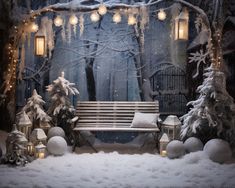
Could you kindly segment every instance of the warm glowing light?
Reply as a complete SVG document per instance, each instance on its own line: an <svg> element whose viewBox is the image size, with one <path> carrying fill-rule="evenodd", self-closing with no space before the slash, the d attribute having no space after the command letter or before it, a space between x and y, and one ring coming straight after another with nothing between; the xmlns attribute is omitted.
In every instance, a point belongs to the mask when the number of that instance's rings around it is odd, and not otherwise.
<svg viewBox="0 0 235 188"><path fill-rule="evenodd" d="M100 17L98 13L97 12L93 12L92 14L91 12L90 18L92 22L96 22L99 21Z"/></svg>
<svg viewBox="0 0 235 188"><path fill-rule="evenodd" d="M122 18L121 19L121 15L117 12L113 15L113 22L118 23L120 23Z"/></svg>
<svg viewBox="0 0 235 188"><path fill-rule="evenodd" d="M98 9L98 13L101 15L105 15L107 12L107 7L103 4L101 4Z"/></svg>
<svg viewBox="0 0 235 188"><path fill-rule="evenodd" d="M130 16L129 14L128 21L128 25L132 25L136 24L136 18L131 14Z"/></svg>
<svg viewBox="0 0 235 188"><path fill-rule="evenodd" d="M37 32L39 27L38 26L37 24L33 23L31 25L31 32Z"/></svg>
<svg viewBox="0 0 235 188"><path fill-rule="evenodd" d="M44 56L45 52L45 37L43 36L35 36L35 55L40 56Z"/></svg>
<svg viewBox="0 0 235 188"><path fill-rule="evenodd" d="M175 18L175 40L188 40L188 26L189 18L187 9L184 9L180 14L179 16Z"/></svg>
<svg viewBox="0 0 235 188"><path fill-rule="evenodd" d="M166 19L166 14L164 10L162 9L161 8L157 15L159 20L163 21L164 20Z"/></svg>
<svg viewBox="0 0 235 188"><path fill-rule="evenodd" d="M63 22L63 19L59 16L57 16L54 20L54 22L55 26L59 27L62 26Z"/></svg>
<svg viewBox="0 0 235 188"><path fill-rule="evenodd" d="M76 25L78 22L78 17L77 19L76 15L73 14L71 17L70 15L69 22L71 25Z"/></svg>

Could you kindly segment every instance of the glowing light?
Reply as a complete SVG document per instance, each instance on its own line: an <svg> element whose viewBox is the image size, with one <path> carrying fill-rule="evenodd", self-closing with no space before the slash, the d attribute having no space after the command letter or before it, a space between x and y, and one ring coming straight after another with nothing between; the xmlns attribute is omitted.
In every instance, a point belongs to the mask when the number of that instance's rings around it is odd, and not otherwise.
<svg viewBox="0 0 235 188"><path fill-rule="evenodd" d="M45 36L35 36L35 55L40 56L44 56L45 52Z"/></svg>
<svg viewBox="0 0 235 188"><path fill-rule="evenodd" d="M38 26L37 24L33 23L31 25L31 32L37 32L39 27Z"/></svg>
<svg viewBox="0 0 235 188"><path fill-rule="evenodd" d="M128 25L132 25L136 24L136 18L131 14L130 16L129 14L128 21Z"/></svg>
<svg viewBox="0 0 235 188"><path fill-rule="evenodd" d="M107 12L107 7L103 4L101 4L98 9L98 13L101 15L105 15Z"/></svg>
<svg viewBox="0 0 235 188"><path fill-rule="evenodd" d="M73 14L71 17L70 15L69 22L71 25L76 25L78 22L78 17L77 19L76 15Z"/></svg>
<svg viewBox="0 0 235 188"><path fill-rule="evenodd" d="M117 11L113 16L113 22L118 23L122 22L121 21L121 16Z"/></svg>
<svg viewBox="0 0 235 188"><path fill-rule="evenodd" d="M162 9L161 8L157 15L159 20L163 21L164 20L166 19L166 14L164 10Z"/></svg>
<svg viewBox="0 0 235 188"><path fill-rule="evenodd" d="M59 16L57 16L54 20L54 22L55 26L59 27L62 26L63 22L63 19Z"/></svg>
<svg viewBox="0 0 235 188"><path fill-rule="evenodd" d="M100 17L98 13L97 12L93 12L92 14L91 12L90 18L92 22L96 22L99 21Z"/></svg>

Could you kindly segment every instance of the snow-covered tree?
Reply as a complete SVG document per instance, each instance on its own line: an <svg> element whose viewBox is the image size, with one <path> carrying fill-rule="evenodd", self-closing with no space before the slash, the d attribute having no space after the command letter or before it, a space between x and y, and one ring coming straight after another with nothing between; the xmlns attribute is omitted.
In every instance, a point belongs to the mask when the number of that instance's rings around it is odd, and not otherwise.
<svg viewBox="0 0 235 188"><path fill-rule="evenodd" d="M193 107L190 111L181 118L183 120L183 124L181 128L181 136L183 140L189 137L194 136L199 137L203 142L207 142L209 140L213 138L221 138L228 141L231 145L235 146L235 105L231 96L227 93L226 88L226 79L224 73L216 69L211 67L207 68L204 74L205 78L202 84L197 88L197 92L200 94L198 99L194 101L189 102L188 105L192 105Z"/></svg>
<svg viewBox="0 0 235 188"><path fill-rule="evenodd" d="M23 107L23 111L25 111L29 117L33 124L33 128L40 127L40 122L49 122L51 119L51 117L47 115L48 114L44 111L43 106L45 103L45 102L40 95L39 96L37 92L34 88L32 96L29 99L28 97L27 104Z"/></svg>

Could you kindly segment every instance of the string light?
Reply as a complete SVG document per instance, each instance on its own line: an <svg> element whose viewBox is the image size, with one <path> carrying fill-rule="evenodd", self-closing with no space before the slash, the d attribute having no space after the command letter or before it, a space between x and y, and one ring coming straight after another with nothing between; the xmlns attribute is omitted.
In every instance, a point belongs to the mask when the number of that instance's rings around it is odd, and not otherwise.
<svg viewBox="0 0 235 188"><path fill-rule="evenodd" d="M31 25L31 32L37 32L39 27L38 26L37 24L33 22Z"/></svg>
<svg viewBox="0 0 235 188"><path fill-rule="evenodd" d="M162 21L166 19L166 14L164 10L162 9L161 8L157 15L158 19Z"/></svg>
<svg viewBox="0 0 235 188"><path fill-rule="evenodd" d="M136 24L136 19L131 13L128 18L128 25L132 25Z"/></svg>
<svg viewBox="0 0 235 188"><path fill-rule="evenodd" d="M70 15L69 22L71 25L76 25L78 23L78 19L74 13L71 17Z"/></svg>
<svg viewBox="0 0 235 188"><path fill-rule="evenodd" d="M95 11L96 12L92 12L90 16L90 18L92 22L96 22L99 21L100 17L98 13Z"/></svg>
<svg viewBox="0 0 235 188"><path fill-rule="evenodd" d="M101 15L105 15L107 12L107 8L103 3L99 6L98 11L98 13Z"/></svg>
<svg viewBox="0 0 235 188"><path fill-rule="evenodd" d="M116 24L121 22L121 16L119 12L116 12L113 16L113 22L116 23Z"/></svg>
<svg viewBox="0 0 235 188"><path fill-rule="evenodd" d="M62 26L63 22L63 19L59 16L57 16L54 20L54 22L55 26L59 27Z"/></svg>

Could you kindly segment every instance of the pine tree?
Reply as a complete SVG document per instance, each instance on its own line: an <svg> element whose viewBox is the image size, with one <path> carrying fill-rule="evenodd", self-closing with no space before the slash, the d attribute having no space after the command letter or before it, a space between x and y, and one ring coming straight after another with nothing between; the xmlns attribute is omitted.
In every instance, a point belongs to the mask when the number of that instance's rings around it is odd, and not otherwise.
<svg viewBox="0 0 235 188"><path fill-rule="evenodd" d="M197 88L197 92L200 94L198 99L190 102L186 105L192 105L193 107L188 113L181 117L181 120L183 120L183 124L181 128L181 134L182 140L192 136L195 136L201 139L204 143L213 138L221 138L228 141L232 145L230 146L235 146L235 105L231 96L227 93L226 88L226 79L224 73L214 68L210 67L206 69L204 74L205 78L202 84Z"/></svg>
<svg viewBox="0 0 235 188"><path fill-rule="evenodd" d="M45 102L40 95L39 96L37 92L34 88L32 96L29 99L28 97L27 104L23 107L23 111L25 111L29 117L33 124L33 128L40 127L40 122L47 122L51 121L51 117L47 115L48 114L44 111L43 106L45 103Z"/></svg>

